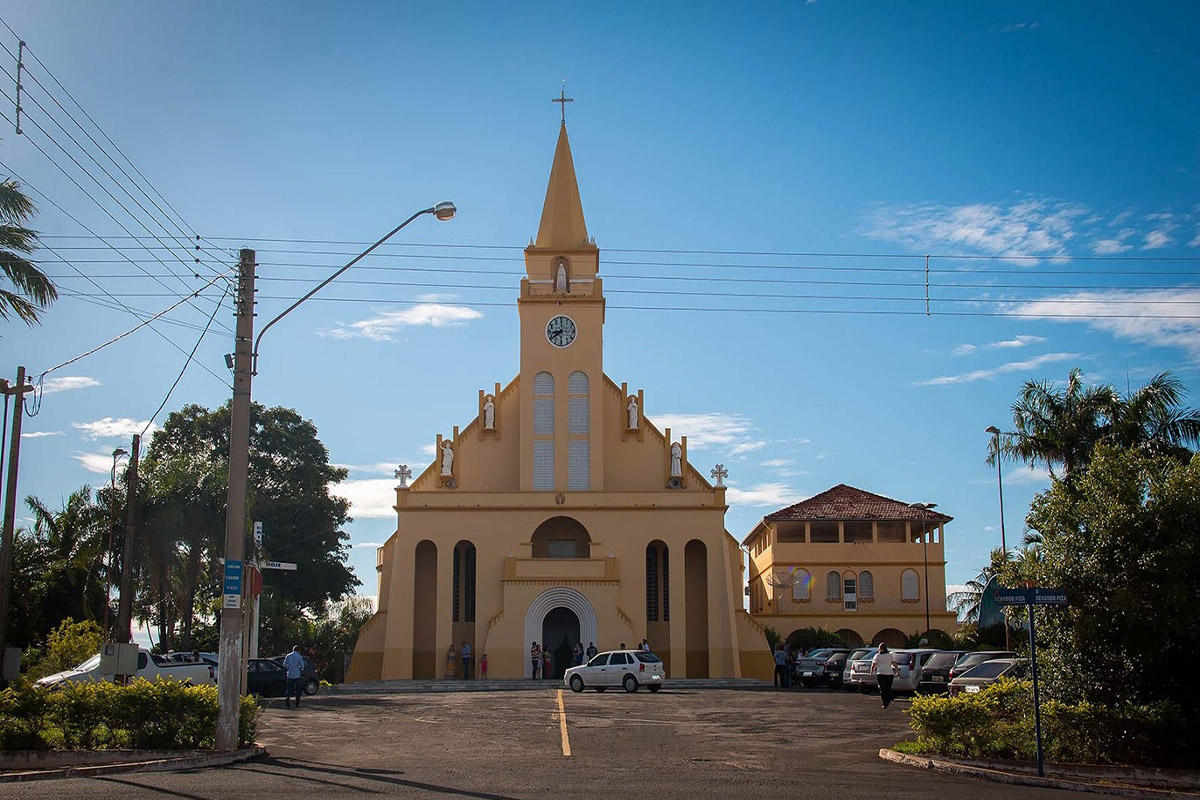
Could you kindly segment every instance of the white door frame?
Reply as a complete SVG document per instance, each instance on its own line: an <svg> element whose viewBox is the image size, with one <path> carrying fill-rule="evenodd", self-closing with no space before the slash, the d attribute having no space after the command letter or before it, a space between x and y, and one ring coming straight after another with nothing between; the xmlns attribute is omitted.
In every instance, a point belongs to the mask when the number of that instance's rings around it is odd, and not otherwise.
<svg viewBox="0 0 1200 800"><path fill-rule="evenodd" d="M531 603L525 617L523 649L527 650L534 641L541 642L545 617L554 608L563 607L573 612L579 620L581 642L586 649L588 642L597 642L597 623L594 609L586 597L576 590L568 587L554 587L539 594ZM532 677L530 659L525 658L524 674L527 679Z"/></svg>

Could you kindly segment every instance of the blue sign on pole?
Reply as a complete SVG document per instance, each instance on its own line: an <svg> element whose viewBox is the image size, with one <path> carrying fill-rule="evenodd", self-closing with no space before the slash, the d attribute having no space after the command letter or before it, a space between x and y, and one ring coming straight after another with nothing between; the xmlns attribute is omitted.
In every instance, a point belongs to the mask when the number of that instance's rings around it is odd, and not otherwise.
<svg viewBox="0 0 1200 800"><path fill-rule="evenodd" d="M1029 604L1033 590L1017 588L1010 588L997 586L994 596L996 604L1004 606L1011 605L1025 605Z"/></svg>
<svg viewBox="0 0 1200 800"><path fill-rule="evenodd" d="M235 560L227 560L225 564L223 586L223 594L228 595L241 595L242 591L243 562Z"/></svg>

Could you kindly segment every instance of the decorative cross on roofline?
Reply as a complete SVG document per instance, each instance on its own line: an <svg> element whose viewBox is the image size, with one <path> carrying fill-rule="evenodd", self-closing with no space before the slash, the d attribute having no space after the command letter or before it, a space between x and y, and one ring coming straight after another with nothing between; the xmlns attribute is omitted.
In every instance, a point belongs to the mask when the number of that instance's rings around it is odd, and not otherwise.
<svg viewBox="0 0 1200 800"><path fill-rule="evenodd" d="M407 488L407 480L413 475L411 470L406 464L401 464L398 469L394 471L394 477L400 480L400 488Z"/></svg>
<svg viewBox="0 0 1200 800"><path fill-rule="evenodd" d="M724 487L723 479L729 476L728 470L724 468L723 464L718 463L710 473L711 476L715 479L717 487Z"/></svg>
<svg viewBox="0 0 1200 800"><path fill-rule="evenodd" d="M552 99L552 102L559 103L561 111L561 122L565 125L565 104L568 103L574 102L574 98L565 98L565 78L562 83L563 85L560 94L560 98L556 98Z"/></svg>

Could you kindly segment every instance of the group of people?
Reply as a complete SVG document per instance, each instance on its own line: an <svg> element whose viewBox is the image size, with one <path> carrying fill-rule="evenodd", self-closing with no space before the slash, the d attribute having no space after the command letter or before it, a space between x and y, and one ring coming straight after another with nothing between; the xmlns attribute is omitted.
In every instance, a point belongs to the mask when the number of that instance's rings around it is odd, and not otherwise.
<svg viewBox="0 0 1200 800"><path fill-rule="evenodd" d="M446 672L446 678L460 677L464 679L472 678L471 670L472 660L472 650L469 644L463 640L457 653L452 643L447 651ZM487 654L483 653L479 662L479 676L482 680L487 678ZM461 660L461 676L456 674L457 660Z"/></svg>
<svg viewBox="0 0 1200 800"><path fill-rule="evenodd" d="M532 679L544 679L552 677L553 656L549 644L541 645L535 641L531 644L529 656L531 665ZM585 649L581 643L577 643L573 648L570 666L580 666L586 663L596 656L599 652L593 641L589 643ZM650 653L650 646L648 640L644 639L636 648L642 651ZM627 649L625 642L621 642L618 649L623 650Z"/></svg>
<svg viewBox="0 0 1200 800"><path fill-rule="evenodd" d="M887 708L896 695L891 691L895 675L895 659L885 644L879 644L877 653L872 657L871 674L876 678L880 693L883 708ZM774 676L774 687L786 688L790 686L792 667L795 662L806 655L805 651L789 651L781 641L776 646L773 656L775 665Z"/></svg>

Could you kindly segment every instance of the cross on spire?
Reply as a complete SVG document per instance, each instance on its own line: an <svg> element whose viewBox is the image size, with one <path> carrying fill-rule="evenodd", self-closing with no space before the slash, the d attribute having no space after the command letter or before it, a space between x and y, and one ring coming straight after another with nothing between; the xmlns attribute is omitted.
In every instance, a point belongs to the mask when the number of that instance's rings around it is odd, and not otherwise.
<svg viewBox="0 0 1200 800"><path fill-rule="evenodd" d="M561 111L561 122L565 125L565 104L568 103L574 102L574 98L565 98L565 78L562 82L563 85L560 91L560 98L556 98L552 99L552 102L559 103Z"/></svg>

